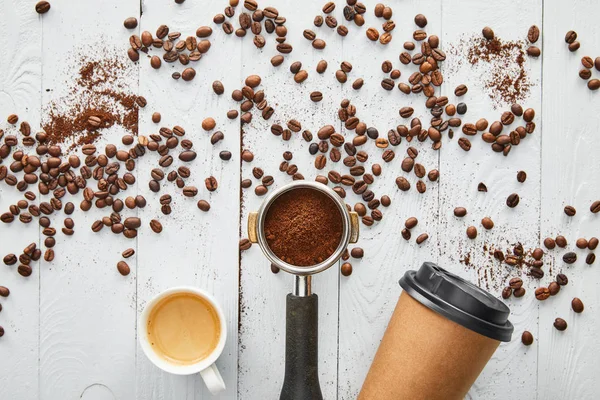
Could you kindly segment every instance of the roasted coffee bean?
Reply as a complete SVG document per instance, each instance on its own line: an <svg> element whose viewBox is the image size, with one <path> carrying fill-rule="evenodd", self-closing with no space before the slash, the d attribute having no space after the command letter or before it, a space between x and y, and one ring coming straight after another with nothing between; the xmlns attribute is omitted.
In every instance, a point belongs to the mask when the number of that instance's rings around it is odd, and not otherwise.
<svg viewBox="0 0 600 400"><path fill-rule="evenodd" d="M20 264L22 265L19 265L17 270L20 275L24 277L29 277L32 273L32 267L28 265Z"/></svg>
<svg viewBox="0 0 600 400"><path fill-rule="evenodd" d="M407 178L401 177L397 177L396 180L396 184L400 190L404 191L408 191L410 188L410 184L408 180L405 179Z"/></svg>
<svg viewBox="0 0 600 400"><path fill-rule="evenodd" d="M600 211L600 200L597 200L592 203L590 207L590 212L595 213L599 213Z"/></svg>
<svg viewBox="0 0 600 400"><path fill-rule="evenodd" d="M556 243L554 239L548 237L544 239L544 246L548 249L553 249L556 247Z"/></svg>
<svg viewBox="0 0 600 400"><path fill-rule="evenodd" d="M318 102L322 101L323 97L322 93L318 91L315 91L310 93L310 99L314 102Z"/></svg>
<svg viewBox="0 0 600 400"><path fill-rule="evenodd" d="M521 278L515 277L516 278L511 278L509 282L509 286L513 289L517 289L523 286L523 282Z"/></svg>
<svg viewBox="0 0 600 400"><path fill-rule="evenodd" d="M558 235L555 240L556 245L561 248L565 248L566 247L568 243L566 238L564 236L560 235Z"/></svg>
<svg viewBox="0 0 600 400"><path fill-rule="evenodd" d="M488 40L490 40L494 39L494 32L491 28L486 26L487 27L484 27L482 31L482 35Z"/></svg>
<svg viewBox="0 0 600 400"><path fill-rule="evenodd" d="M567 206L564 207L564 212L567 216L571 217L575 215L576 213L576 209L572 206L567 205Z"/></svg>
<svg viewBox="0 0 600 400"><path fill-rule="evenodd" d="M466 231L467 237L470 239L475 239L477 236L477 231L476 227L472 226L469 226Z"/></svg>
<svg viewBox="0 0 600 400"><path fill-rule="evenodd" d="M512 294L513 290L509 287L504 287L502 291L502 298L505 299L509 299Z"/></svg>
<svg viewBox="0 0 600 400"><path fill-rule="evenodd" d="M156 233L161 233L163 228L162 225L158 220L154 219L150 221L150 228Z"/></svg>
<svg viewBox="0 0 600 400"><path fill-rule="evenodd" d="M550 292L548 288L544 287L538 287L535 291L535 295L536 299L542 301L548 299L550 296Z"/></svg>
<svg viewBox="0 0 600 400"><path fill-rule="evenodd" d="M405 226L407 229L411 229L415 227L418 223L418 219L414 217L409 217L405 222Z"/></svg>
<svg viewBox="0 0 600 400"><path fill-rule="evenodd" d="M515 193L509 195L506 201L507 206L511 208L512 208L516 207L519 203L519 195Z"/></svg>
<svg viewBox="0 0 600 400"><path fill-rule="evenodd" d="M529 271L529 275L536 279L541 279L543 278L545 274L543 270L542 269L538 267L532 266ZM517 258L515 261L517 262L513 265L517 265L519 263L519 259Z"/></svg>
<svg viewBox="0 0 600 400"><path fill-rule="evenodd" d="M340 270L342 275L345 276L350 276L352 273L352 266L351 264L346 262L347 263L343 263Z"/></svg>
<svg viewBox="0 0 600 400"><path fill-rule="evenodd" d="M576 242L576 247L580 249L584 249L587 248L588 244L588 243L587 239L583 238L578 238Z"/></svg>
<svg viewBox="0 0 600 400"><path fill-rule="evenodd" d="M538 27L535 25L533 25L529 28L527 36L530 43L536 43L538 40L540 35L540 31Z"/></svg>
<svg viewBox="0 0 600 400"><path fill-rule="evenodd" d="M559 273L556 277L556 281L560 286L564 286L568 284L568 278L565 274Z"/></svg>
<svg viewBox="0 0 600 400"><path fill-rule="evenodd" d="M35 9L38 14L43 14L47 13L50 9L51 7L50 3L47 1L40 1L35 5ZM137 26L137 22L136 20L136 24Z"/></svg>
<svg viewBox="0 0 600 400"><path fill-rule="evenodd" d="M594 250L598 247L599 241L599 239L595 237L591 237L588 242L588 246L587 246L589 250Z"/></svg>
<svg viewBox="0 0 600 400"><path fill-rule="evenodd" d="M471 143L468 138L460 137L458 141L459 146L465 151L469 151L471 148Z"/></svg>
<svg viewBox="0 0 600 400"><path fill-rule="evenodd" d="M521 338L522 344L526 345L524 346L529 346L533 343L534 339L532 334L528 331L524 331L522 334Z"/></svg>
<svg viewBox="0 0 600 400"><path fill-rule="evenodd" d="M551 282L548 287L549 293L550 291L550 296L554 296L557 295L560 290L560 285L556 282Z"/></svg>
<svg viewBox="0 0 600 400"><path fill-rule="evenodd" d="M595 262L596 257L594 253L589 253L586 257L586 264L591 265Z"/></svg>
<svg viewBox="0 0 600 400"><path fill-rule="evenodd" d="M216 190L218 187L218 183L216 178L212 176L211 176L205 179L205 185L207 189L207 190L211 191L211 192Z"/></svg>
<svg viewBox="0 0 600 400"><path fill-rule="evenodd" d="M481 222L483 227L488 230L492 229L494 226L494 224L490 217L484 217Z"/></svg>
<svg viewBox="0 0 600 400"><path fill-rule="evenodd" d="M130 271L131 271L129 265L124 261L119 261L117 264L117 268L120 274L124 276L125 276L129 275Z"/></svg>
<svg viewBox="0 0 600 400"><path fill-rule="evenodd" d="M556 318L553 325L558 331L563 331L567 329L567 323L564 319L560 318Z"/></svg>
<svg viewBox="0 0 600 400"><path fill-rule="evenodd" d="M574 312L577 313L582 313L584 310L584 305L582 301L578 298L576 297L572 299L571 306Z"/></svg>
<svg viewBox="0 0 600 400"><path fill-rule="evenodd" d="M423 233L419 235L416 240L416 243L419 245L426 241L429 237L427 233Z"/></svg>
<svg viewBox="0 0 600 400"><path fill-rule="evenodd" d="M573 264L577 259L577 254L573 252L569 252L563 255L563 261L568 264Z"/></svg>

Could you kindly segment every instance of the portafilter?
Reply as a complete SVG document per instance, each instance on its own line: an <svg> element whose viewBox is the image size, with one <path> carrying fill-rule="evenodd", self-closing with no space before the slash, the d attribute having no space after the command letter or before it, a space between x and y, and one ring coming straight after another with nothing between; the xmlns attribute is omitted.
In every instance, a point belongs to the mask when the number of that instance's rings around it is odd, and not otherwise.
<svg viewBox="0 0 600 400"><path fill-rule="evenodd" d="M293 292L287 295L286 304L286 332L285 375L280 400L318 400L323 399L318 376L318 296L311 291L311 275L324 271L338 261L350 243L357 243L359 232L358 215L348 210L345 203L337 193L327 186L317 182L295 181L269 194L258 211L250 213L248 219L248 235L251 242L258 243L263 253L271 263L284 271L294 275L294 283ZM274 204L281 195L299 189L315 190L324 194L335 203L340 213L343 229L341 240L333 254L318 264L310 266L296 266L281 260L270 248L267 242L264 226L269 207Z"/></svg>

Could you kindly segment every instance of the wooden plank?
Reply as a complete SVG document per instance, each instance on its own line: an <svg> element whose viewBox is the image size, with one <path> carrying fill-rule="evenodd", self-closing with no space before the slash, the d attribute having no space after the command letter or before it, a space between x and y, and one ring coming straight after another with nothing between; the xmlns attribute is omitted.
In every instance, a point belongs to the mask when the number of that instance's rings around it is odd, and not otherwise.
<svg viewBox="0 0 600 400"><path fill-rule="evenodd" d="M454 140L446 140L442 149L440 167L441 172L439 222L440 240L440 261L441 265L470 279L499 297L509 278L522 275L529 293L522 299L510 298L507 303L511 309L510 321L516 326L511 343L502 344L470 392L469 397L475 399L489 399L506 390L506 386L510 381L511 393L515 398L533 398L536 394L536 370L538 350L536 346L525 348L520 341L521 333L526 329L537 335L538 307L532 291L538 282L525 277L526 272L500 263L489 254L489 249L498 248L505 251L520 243L527 249L535 248L539 240L540 191L541 95L541 61L527 57L525 67L532 86L530 95L521 103L524 109L531 107L536 110L537 131L523 140L519 146L515 146L507 157L492 151L489 144L484 143L480 135L470 138L473 147L466 153L457 144L458 137L466 137L459 128L455 130ZM444 94L448 96L451 103L466 102L468 110L462 121L474 123L480 118L486 118L491 123L500 119L501 112L509 110L510 104L499 105L491 100L478 74L488 77L490 73L485 66L472 67L466 59L457 67L449 57L455 57L449 47L459 48L461 40L473 35L480 37L483 26L490 26L501 40L526 40L527 30L533 24L541 26L542 10L540 2L519 3L503 1L493 3L449 1L443 4L443 33L442 42L449 58L445 76ZM513 192L519 193L521 199L519 205L512 209L506 206L505 199ZM466 84L470 90L463 98L454 96L454 88L460 84ZM466 237L466 228L470 225L475 225L480 233L474 241ZM488 216L495 222L495 228L487 232L481 225L481 219ZM466 217L458 218L453 215L453 209L460 205L469 209ZM525 170L529 178L522 184L517 182L516 175L519 170ZM479 181L488 186L488 193L477 192ZM515 123L508 128L512 130L525 123L519 118L515 118ZM475 22L465 26L466 20Z"/></svg>
<svg viewBox="0 0 600 400"><path fill-rule="evenodd" d="M362 260L350 259L354 270L350 277L340 276L339 382L338 387L338 399L353 399L357 396L401 291L398 281L405 271L418 268L423 261L438 261L437 209L438 205L438 183L423 178L428 190L422 194L416 190L417 177L414 172L404 173L400 167L410 145L420 152L415 162L422 164L427 171L439 168L438 152L432 149L430 141L421 143L415 138L410 143L404 138L398 147L389 146L395 153L395 158L387 165L382 159L383 149L378 149L372 139L364 147L370 156L364 167L370 172L372 164L379 163L384 171L370 187L378 198L387 194L391 199L391 206L378 208L383 212L383 219L371 227L361 226L361 237L357 246L364 248L365 256ZM416 68L400 64L399 57L404 41L412 41L412 33L417 27L412 20L417 13L425 13L428 19L427 33L442 36L441 1L431 1L425 5L417 1L409 1L391 5L396 28L392 32L392 42L385 46L369 40L364 33L368 27L375 27L382 34L381 24L386 21L373 15L374 2L366 2L365 25L359 29L352 25L350 35L343 40L343 58L353 64L352 76L364 78L365 86L357 92L346 84L344 93L357 106L357 116L368 125L378 129L380 137L387 138L388 131L400 125L410 125L410 119L418 116L426 128L431 117L424 105L425 98L422 94L404 95L397 87L388 92L381 87L381 81L390 76L381 70L382 61L388 60L403 74L395 83L406 82ZM412 238L407 243L399 233L408 217L416 217L419 223L412 231ZM399 175L409 180L412 188L406 192L400 191L394 182ZM410 106L416 111L411 118L401 118L398 109ZM414 240L422 233L427 233L430 239L418 246ZM353 194L347 203L353 204L363 199Z"/></svg>
<svg viewBox="0 0 600 400"><path fill-rule="evenodd" d="M82 199L81 193L76 196L66 196L62 202L72 201L77 205L74 217L76 234L70 237L58 233L55 260L50 263L43 262L41 268L40 307L40 398L95 398L112 395L117 398L133 398L134 386L125 377L135 377L135 318L136 272L135 259L128 260L134 272L127 277L121 276L115 267L121 252L128 247L136 247L136 241L112 234L107 228L96 234L90 228L93 222L110 211L94 209L85 214L78 206ZM123 28L123 20L129 16L139 17L139 2L132 0L117 2L109 10L89 1L73 2L58 0L52 2L52 10L43 17L43 77L42 84L44 104L55 101L59 112L72 105L65 102L85 58L95 60L115 57L130 65L125 52L131 32ZM137 70L133 67L115 71L125 91L137 92ZM101 153L107 143L119 143L124 130L116 125L102 134L97 146ZM60 232L66 215L62 211L51 215L52 225ZM87 182L95 191L97 182L92 179ZM126 194L130 195L136 188L130 188Z"/></svg>
<svg viewBox="0 0 600 400"><path fill-rule="evenodd" d="M595 337L600 325L598 284L600 276L596 263L590 266L585 263L585 258L590 251L576 249L575 240L599 235L599 215L590 213L589 207L593 201L600 199L600 166L596 155L600 150L597 132L600 119L597 93L587 89L586 82L578 77L578 72L582 67L580 59L584 56L595 58L597 49L594 45L600 40L600 33L593 20L600 10L598 2L580 0L563 4L544 1L544 53L543 98L544 134L542 150L542 227L541 232L542 238L562 234L569 240L567 248L548 251L552 259L552 276L563 271L569 278L569 283L559 294L540 305L538 384L538 398L549 397L571 399L595 398L600 387L597 377L597 341ZM576 30L581 47L576 53L569 53L564 37L568 30ZM585 305L585 312L579 316L571 310L572 297L580 297ZM568 251L577 252L578 260L571 267L564 263L561 256ZM564 332L557 331L552 325L556 317L566 319L569 328ZM577 214L570 219L562 212L565 205L576 206ZM597 79L599 72L593 69L592 76Z"/></svg>
<svg viewBox="0 0 600 400"><path fill-rule="evenodd" d="M335 31L325 27L318 29L312 25L313 16L321 13L322 4L315 3L299 7L298 3L289 0L275 4L280 14L287 18L288 40L293 46L293 52L285 57L284 64L276 68L270 65L270 58L277 54L275 36L262 33L268 42L261 51L252 44L253 35L247 35L242 41L242 79L251 74L262 75L262 85L267 101L276 110L270 121L264 121L259 111L255 110L252 122L244 127L243 146L255 154L253 163L242 163L242 178L252 179L253 187L242 191L242 237L247 237L247 214L258 209L263 199L254 194L254 187L261 183L252 177L252 167L259 167L276 180L270 191L292 181L292 177L278 170L285 150L294 153L290 164L295 164L307 180L314 180L315 176L340 167L329 161L323 172L314 168L314 157L308 153L308 143L303 140L300 133L294 133L288 143L270 133L270 126L276 122L284 127L289 119L296 119L315 136L313 142L318 142L316 135L319 128L328 124L338 125L337 108L341 99L341 86L333 77L341 60L341 40ZM241 274L241 297L239 373L239 397L243 399L275 398L279 396L284 374L285 324L285 297L292 289L293 277L283 271L276 275L270 271L269 262L255 244L251 249L242 253ZM319 297L319 371L321 388L325 398L335 398L337 387L338 276L339 267L334 266L314 277L313 290ZM324 50L315 50L302 35L303 29L312 29L328 44ZM309 76L302 84L295 83L289 65L299 60ZM320 59L326 59L330 66L322 76L314 71ZM308 94L315 90L322 91L324 100L313 104Z"/></svg>
<svg viewBox="0 0 600 400"><path fill-rule="evenodd" d="M4 135L17 135L21 140L22 136L18 131L18 125L12 126L5 121L8 115L14 113L19 115L19 122L28 121L33 129L39 128L40 118L41 95L40 90L42 61L41 56L42 22L34 8L35 1L13 1L0 2L0 28L6 35L6 48L0 62L0 108L0 129L4 130ZM38 327L39 311L39 263L31 262L35 272L27 279L17 273L18 264L11 266L1 265L0 284L9 288L11 295L7 298L0 298L0 325L5 329L5 334L0 340L0 351L3 361L0 366L0 398L17 398L38 397L38 377L39 331ZM19 256L27 245L33 242L39 245L39 226L36 220L28 224L21 223L18 218L10 224L0 223L0 258L11 252ZM8 211L9 206L24 198L24 194L0 181L0 214ZM8 168L13 161L12 157L0 163ZM31 186L30 190L37 194L37 187ZM22 180L22 172L16 176Z"/></svg>
<svg viewBox="0 0 600 400"><path fill-rule="evenodd" d="M175 81L170 76L172 72L185 69L179 63L169 64L164 62L161 70L153 70L145 56L140 60L140 94L148 99L148 105L140 115L140 132L144 134L157 133L160 127L182 126L186 131L185 138L192 140L198 158L187 164L192 174L185 184L197 186L199 193L196 198L186 198L173 182L163 181L161 193L152 193L149 189L150 171L158 166L159 155L155 153L147 154L139 170L139 190L149 204L139 212L145 228L151 219L156 218L162 222L164 229L160 235L148 229L142 229L138 243L137 311L141 312L146 302L159 292L173 286L187 285L199 287L213 294L223 307L227 320L227 341L225 349L217 364L228 390L213 398L234 399L237 393L238 264L239 182L239 120L227 120L226 111L235 105L229 94L218 96L212 92L211 85L214 80L221 80L228 94L240 83L239 42L225 35L222 30L211 22L213 15L224 11L223 1L173 3L155 0L148 0L143 3L141 29L155 33L159 25L167 24L172 32L181 32L183 40L189 35L195 36L196 29L202 25L212 26L214 31L209 39L212 43L210 51L197 62L189 63L198 71L195 79L189 82ZM160 370L151 364L138 346L137 359L136 398L141 399L155 398L192 399L212 398L199 375L184 377L171 375ZM210 143L211 132L207 133L201 127L202 119L213 117L217 124L215 130L223 131L225 139L213 147ZM169 193L173 198L173 213L166 217L161 213L159 199L160 195ZM218 189L211 193L205 188L204 179L213 175L218 181ZM208 213L201 212L195 205L200 198L210 202L211 208ZM220 150L230 150L233 155L231 161L222 161L218 156ZM151 115L155 110L162 114L161 124L151 123ZM178 149L173 155L175 162L165 172L186 164L178 160ZM159 51L151 50L152 54L163 54Z"/></svg>

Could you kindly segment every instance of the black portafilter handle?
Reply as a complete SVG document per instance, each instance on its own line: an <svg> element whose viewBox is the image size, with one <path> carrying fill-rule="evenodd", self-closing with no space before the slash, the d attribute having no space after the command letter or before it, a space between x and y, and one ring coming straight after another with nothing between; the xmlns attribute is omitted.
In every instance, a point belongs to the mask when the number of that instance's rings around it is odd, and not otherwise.
<svg viewBox="0 0 600 400"><path fill-rule="evenodd" d="M281 393L280 400L323 400L318 375L318 297L315 293L305 297L288 294L286 302L286 342L285 365L285 377Z"/></svg>

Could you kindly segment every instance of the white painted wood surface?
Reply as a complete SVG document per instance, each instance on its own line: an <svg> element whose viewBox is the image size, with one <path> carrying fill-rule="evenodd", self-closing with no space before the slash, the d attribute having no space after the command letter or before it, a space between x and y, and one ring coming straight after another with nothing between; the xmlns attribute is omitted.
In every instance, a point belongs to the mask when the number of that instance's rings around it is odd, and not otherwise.
<svg viewBox="0 0 600 400"><path fill-rule="evenodd" d="M7 130L6 115L16 113L38 130L43 105L65 94L64 82L70 79L82 50L92 56L115 51L124 58L130 32L121 25L126 17L137 16L141 24L134 32L153 31L163 23L187 37L202 25L213 26L212 49L195 66L198 73L193 83L173 82L169 65L154 71L146 58L124 71L128 89L148 98L148 106L140 113L140 134L156 133L160 126L183 125L198 154L190 181L201 190L196 200L186 199L165 182L163 187L174 196L173 214L167 219L161 216L157 195L148 190L147 183L155 155L146 156L136 170L138 185L125 194L143 193L149 206L136 211L145 223L137 239L125 240L104 232L93 234L88 227L101 214L76 212L74 237L58 236L56 261L34 263L34 274L25 280L12 267L0 266L0 284L11 288L10 298L1 298L0 324L7 332L0 340L0 399L211 399L199 376L174 377L151 366L137 345L136 318L149 298L171 285L194 285L212 292L220 301L228 318L228 343L218 365L229 387L221 399L277 399L283 376L285 296L291 288L292 278L281 272L275 276L256 245L238 258L239 231L245 238L247 213L260 207L251 170L256 165L275 178L274 188L292 180L278 169L284 150L294 151L293 161L308 180L318 173L299 133L287 143L269 133L270 124L296 118L313 133L330 122L345 133L336 115L340 100L347 96L357 108L357 116L382 134L404 121L398 115L399 107L413 105L424 121L428 119L420 99L381 89L381 62L389 58L402 72L402 82L413 72L398 62L401 45L414 31L413 15L423 12L428 19L427 33L439 35L444 50L463 34L476 34L487 24L503 39L524 39L529 26L535 23L542 29L542 58L526 60L534 86L523 106L535 108L537 129L506 158L494 153L476 137L471 152L465 153L454 143L463 134L457 129L453 140L445 139L440 153L431 150L429 143L410 143L420 150L418 162L441 171L439 183L427 182L427 193L399 192L394 183L408 143L396 147L396 158L387 166L380 159L380 151L370 144L367 167L378 161L385 169L374 185L377 194L389 194L393 201L379 224L362 228L360 246L365 249L365 259L352 261L355 270L350 278L342 277L335 266L315 277L314 291L320 296L320 374L325 398L355 399L400 291L396 281L406 271L429 259L475 281L482 276L459 261L470 253L472 265L492 268L491 282L497 282L506 271L480 254L484 243L507 247L519 241L532 248L546 236L566 235L573 251L576 238L600 235L598 217L588 212L591 202L600 198L600 141L596 140L599 110L597 97L577 75L582 55L594 55L600 34L594 23L600 5L590 0L565 1L390 1L397 26L392 43L386 47L367 41L365 28L382 23L371 14L376 1L364 1L368 10L363 28L348 24L350 33L344 39L328 28L313 28L312 21L325 2L277 1L276 8L287 18L288 38L295 48L281 67L273 68L268 60L276 53L272 34L261 51L253 47L251 34L242 39L225 35L211 18L226 7L226 1L187 1L182 5L160 0L98 2L53 0L50 13L38 17L32 1L0 0L0 27L6 38L0 68L0 128ZM531 295L538 283L526 279L529 292L523 300L509 300L516 329L513 342L502 345L470 393L470 399L490 399L509 396L516 399L594 399L600 389L595 365L600 351L595 335L600 327L597 267L583 263L587 252L578 250L579 262L567 268L561 258L565 250L554 250L545 257L547 270L566 271L571 281L557 297L540 304ZM267 100L276 110L268 123L257 112L240 139L239 120L228 121L225 112L237 106L229 95L249 74L261 74ZM477 118L498 119L503 109L495 109L467 67L446 76L440 92L454 101L453 88L463 82L470 87L464 100L470 108L463 121L475 122ZM10 228L0 224L0 256L17 252L40 236L37 224L16 223ZM214 150L199 123L210 115L226 138ZM115 265L125 247L136 248L128 278L118 275ZM21 198L19 191L0 183L0 211ZM308 27L328 42L325 50L314 50L301 34ZM339 85L333 75L343 59L354 65L347 84ZM420 219L410 242L402 240L399 229L410 215ZM288 68L292 61L301 61L310 78L298 86ZM571 55L563 39L568 29L578 30L581 49ZM570 299L581 296L587 310L579 316L570 311ZM160 216L165 229L159 236L147 229L148 220ZM525 349L518 339L525 328L537 338L533 346ZM219 180L219 190L208 194L202 181L211 174ZM503 200L514 191L522 196L517 209L507 209ZM253 163L240 162L240 141L256 155ZM557 315L566 319L570 328L561 334L551 326ZM479 220L487 214L497 223L493 231L483 232ZM195 204L199 197L212 202L210 213L200 213ZM475 241L467 240L464 229L473 223L481 233ZM225 95L215 96L210 89L213 79L225 84ZM113 128L99 144L118 141L123 132ZM470 213L460 221L451 214L455 206L466 206ZM577 216L569 220L561 210L567 203L578 208ZM314 71L318 60L327 59L330 68L321 76ZM324 102L313 104L307 95L317 89L324 93ZM253 187L242 191L240 207L239 179L252 178ZM234 154L229 162L220 161L217 153L225 148ZM366 83L360 91L352 90L350 83L360 76ZM516 183L516 171L525 170L529 177L524 184ZM418 247L413 238L428 231L430 239ZM149 120L153 110L163 113L159 126ZM486 194L476 192L480 180L489 186ZM334 12L339 22L343 21L341 1ZM359 199L349 192L347 202L352 205ZM52 224L60 228L63 216L57 216Z"/></svg>

